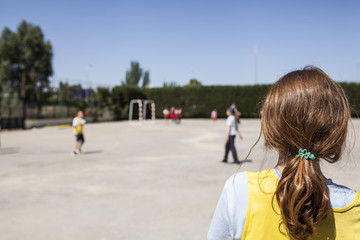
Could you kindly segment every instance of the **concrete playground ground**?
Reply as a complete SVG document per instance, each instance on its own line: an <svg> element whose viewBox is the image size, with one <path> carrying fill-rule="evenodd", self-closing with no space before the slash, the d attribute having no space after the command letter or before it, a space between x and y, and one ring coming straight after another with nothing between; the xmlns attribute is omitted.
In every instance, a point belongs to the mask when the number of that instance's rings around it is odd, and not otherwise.
<svg viewBox="0 0 360 240"><path fill-rule="evenodd" d="M86 143L83 148L83 154L71 158L70 154L74 141L71 128L60 129L53 127L21 131L10 131L1 133L0 172L0 240L63 240L80 240L145 239L149 240L206 239L207 231L223 185L228 177L237 171L238 165L221 163L223 155L225 139L225 119L219 121L186 119L179 125L167 123L158 119L155 124L147 122L140 126L130 125L128 121L92 124L86 125L84 130ZM360 145L358 140L352 153L345 153L341 162L332 165L324 164L323 168L326 176L341 184L360 191L359 164ZM273 167L277 157L274 152L265 149L261 140L254 149L247 162L241 167L240 171L250 170L255 172L260 169L265 156L264 168ZM239 126L245 140L236 139L236 145L240 159L244 158L259 134L260 126L259 120L245 120ZM355 133L360 137L360 120L354 120Z"/></svg>

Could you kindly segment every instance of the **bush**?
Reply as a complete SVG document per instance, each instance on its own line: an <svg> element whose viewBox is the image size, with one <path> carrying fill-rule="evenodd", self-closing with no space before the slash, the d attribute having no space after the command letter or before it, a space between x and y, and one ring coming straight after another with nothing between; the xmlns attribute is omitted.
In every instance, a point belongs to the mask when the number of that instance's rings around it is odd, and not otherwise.
<svg viewBox="0 0 360 240"><path fill-rule="evenodd" d="M225 117L225 110L234 102L241 113L242 111L242 117L246 118L259 116L259 110L260 112L259 104L263 99L270 85L258 85L254 86L207 86L194 88L184 87L161 88L145 89L144 91L148 99L154 100L156 104L156 117L162 117L162 109L166 107L170 108L173 106L183 108L183 116L191 118L209 118L212 110L217 109L219 117Z"/></svg>
<svg viewBox="0 0 360 240"><path fill-rule="evenodd" d="M112 108L116 119L124 119L128 118L128 107L131 99L150 99L155 101L156 105L156 117L161 118L163 108L179 107L183 109L183 116L189 118L209 118L212 110L216 108L219 117L226 117L225 110L234 102L244 118L255 118L259 116L261 106L267 92L271 85L255 85L253 86L201 86L193 87L189 86L179 87L170 87L143 89L136 87L126 86L114 87L111 94ZM360 83L340 83L348 97L351 109L352 116L357 118L360 111ZM137 118L137 111L134 111L134 117Z"/></svg>
<svg viewBox="0 0 360 240"><path fill-rule="evenodd" d="M133 86L117 86L112 89L112 93L111 95L112 99L114 116L116 120L125 119L129 118L128 117L128 111L125 109L128 109L131 100L134 99L147 99L147 98L143 90L137 87ZM137 111L134 111L134 117L136 117Z"/></svg>
<svg viewBox="0 0 360 240"><path fill-rule="evenodd" d="M349 83L343 82L339 84L344 90L348 98L349 103L351 111L351 115L354 117L359 117L360 109L360 83Z"/></svg>

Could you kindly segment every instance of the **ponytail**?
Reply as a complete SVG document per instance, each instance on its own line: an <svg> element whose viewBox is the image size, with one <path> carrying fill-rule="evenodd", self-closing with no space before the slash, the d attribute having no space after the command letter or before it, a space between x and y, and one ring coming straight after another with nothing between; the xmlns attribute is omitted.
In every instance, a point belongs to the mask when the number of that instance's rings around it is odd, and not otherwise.
<svg viewBox="0 0 360 240"><path fill-rule="evenodd" d="M330 204L329 191L327 187L325 178L319 173L319 161L302 159L299 157L295 157L289 162L288 162L283 170L281 179L279 181L274 197L275 197L280 208L281 215L283 220L282 224L285 224L288 235L293 239L298 240L305 240L314 233L316 227L320 222L322 220L326 218L331 209Z"/></svg>
<svg viewBox="0 0 360 240"><path fill-rule="evenodd" d="M320 69L313 67L307 67L302 70L291 72L279 79L269 90L262 109L261 124L266 144L279 153L279 160L278 164L284 167L274 197L278 203L282 220L280 224L284 225L289 237L296 240L304 240L313 235L320 222L328 216L331 211L329 192L325 179L320 168L320 159L331 163L337 162L341 157L347 134L350 111L347 99L342 88ZM309 154L306 149L310 150L315 156L303 157Z"/></svg>

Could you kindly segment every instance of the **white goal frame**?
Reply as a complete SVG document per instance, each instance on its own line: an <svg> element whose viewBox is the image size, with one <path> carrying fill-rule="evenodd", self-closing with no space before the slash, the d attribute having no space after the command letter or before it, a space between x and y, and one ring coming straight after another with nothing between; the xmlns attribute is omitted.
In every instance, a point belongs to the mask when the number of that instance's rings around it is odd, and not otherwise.
<svg viewBox="0 0 360 240"><path fill-rule="evenodd" d="M132 123L133 123L133 117L134 105L137 104L138 104L138 112L139 118L137 123L138 123L140 126L145 119L146 121L146 118L147 104L151 104L151 121L154 122L155 122L155 102L152 100L134 99L130 101L129 112L129 122Z"/></svg>
<svg viewBox="0 0 360 240"><path fill-rule="evenodd" d="M146 114L147 108L147 104L151 104L151 120L154 121L155 121L155 102L152 100L144 100L143 105L143 119L146 120Z"/></svg>

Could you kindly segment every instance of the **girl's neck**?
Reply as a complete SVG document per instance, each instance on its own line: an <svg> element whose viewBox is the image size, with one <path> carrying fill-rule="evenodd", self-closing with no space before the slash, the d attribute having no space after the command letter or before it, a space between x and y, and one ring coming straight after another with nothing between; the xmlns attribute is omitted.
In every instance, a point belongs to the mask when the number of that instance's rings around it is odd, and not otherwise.
<svg viewBox="0 0 360 240"><path fill-rule="evenodd" d="M283 169L284 169L285 165L281 165L277 164L274 168L275 169L281 173L282 173Z"/></svg>
<svg viewBox="0 0 360 240"><path fill-rule="evenodd" d="M279 153L279 156L278 161L275 167L274 168L280 172L281 174L286 165L289 160L288 159L292 157L287 155L288 154L283 153Z"/></svg>
<svg viewBox="0 0 360 240"><path fill-rule="evenodd" d="M279 159L277 165L273 168L275 169L279 172L282 173L286 165L286 163L282 160ZM326 178L322 172L320 168L318 168L320 176L322 176L325 180Z"/></svg>

